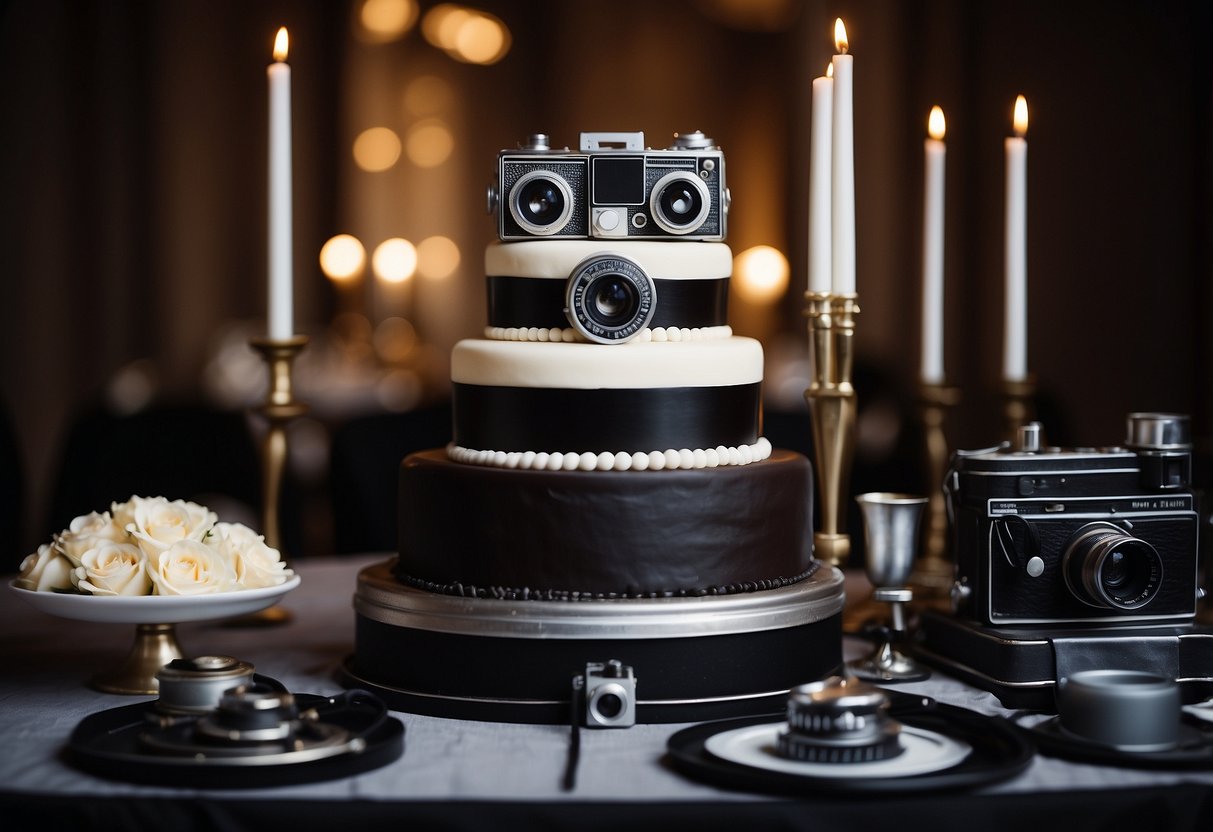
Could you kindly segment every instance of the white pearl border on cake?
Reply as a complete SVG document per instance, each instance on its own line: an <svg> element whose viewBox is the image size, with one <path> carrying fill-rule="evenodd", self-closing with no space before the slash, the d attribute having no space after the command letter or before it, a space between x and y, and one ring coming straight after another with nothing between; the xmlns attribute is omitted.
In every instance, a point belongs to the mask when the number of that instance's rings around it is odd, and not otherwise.
<svg viewBox="0 0 1213 832"><path fill-rule="evenodd" d="M516 469L583 471L667 470L712 468L727 465L743 465L764 460L771 455L772 447L768 439L761 436L755 444L692 450L688 449L630 453L592 452L509 452L470 449L450 444L447 449L448 458L457 463Z"/></svg>
<svg viewBox="0 0 1213 832"><path fill-rule="evenodd" d="M573 328L503 327L486 327L484 332L486 339L500 341L560 342L570 343L582 340ZM688 328L666 327L644 328L635 337L636 342L670 342L693 341L721 339L731 337L733 333L731 326L721 326Z"/></svg>

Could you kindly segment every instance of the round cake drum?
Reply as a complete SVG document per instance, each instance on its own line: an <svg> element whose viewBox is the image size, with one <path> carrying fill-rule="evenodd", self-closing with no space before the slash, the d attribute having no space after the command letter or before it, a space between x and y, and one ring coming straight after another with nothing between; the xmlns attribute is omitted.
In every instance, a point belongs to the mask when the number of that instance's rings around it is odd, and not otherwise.
<svg viewBox="0 0 1213 832"><path fill-rule="evenodd" d="M777 589L720 596L556 602L461 597L421 591L397 581L390 561L368 567L360 573L355 597L356 649L343 668L344 683L376 691L393 709L447 717L513 722L568 723L574 701L572 680L585 672L588 663L618 660L635 670L636 721L646 723L696 721L781 712L791 687L827 676L841 666L841 615L844 599L842 573L821 564L805 579Z"/></svg>

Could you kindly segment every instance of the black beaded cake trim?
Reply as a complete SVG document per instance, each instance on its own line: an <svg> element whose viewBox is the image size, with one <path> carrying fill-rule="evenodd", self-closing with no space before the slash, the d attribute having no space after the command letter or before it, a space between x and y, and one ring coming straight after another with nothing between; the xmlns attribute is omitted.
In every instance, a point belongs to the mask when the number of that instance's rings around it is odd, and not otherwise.
<svg viewBox="0 0 1213 832"><path fill-rule="evenodd" d="M576 591L554 589L534 590L527 587L513 588L494 586L481 586L459 582L439 583L407 575L396 574L397 579L408 586L432 593L482 599L548 601L563 602L701 597L728 595L776 589L794 584L809 578L820 568L820 561L814 561L804 572L792 577L782 577L703 588L653 591L636 593Z"/></svg>

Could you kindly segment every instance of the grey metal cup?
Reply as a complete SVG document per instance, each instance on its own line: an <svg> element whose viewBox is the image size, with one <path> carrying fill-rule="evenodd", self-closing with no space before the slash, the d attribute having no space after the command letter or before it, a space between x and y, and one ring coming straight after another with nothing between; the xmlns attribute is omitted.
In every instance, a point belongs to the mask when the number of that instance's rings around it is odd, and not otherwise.
<svg viewBox="0 0 1213 832"><path fill-rule="evenodd" d="M1180 733L1181 699L1178 684L1173 680L1147 672L1111 669L1080 671L1062 679L1057 689L1057 702L1061 726L1067 731L1084 739L1128 752L1162 751L1174 748L1179 743Z"/></svg>
<svg viewBox="0 0 1213 832"><path fill-rule="evenodd" d="M855 499L861 507L865 529L866 553L866 572L874 587L894 587L906 585L912 570L918 543L918 529L923 510L929 500L924 496L886 492L871 492L858 495Z"/></svg>
<svg viewBox="0 0 1213 832"><path fill-rule="evenodd" d="M915 495L886 492L871 492L858 495L856 499L861 508L864 520L866 548L866 573L874 588L873 599L890 604L892 621L888 638L882 641L868 657L848 663L850 671L861 679L884 682L918 681L929 677L930 672L899 650L897 645L903 641L907 628L904 607L912 598L912 592L906 585L912 570L918 545L918 526L928 498Z"/></svg>

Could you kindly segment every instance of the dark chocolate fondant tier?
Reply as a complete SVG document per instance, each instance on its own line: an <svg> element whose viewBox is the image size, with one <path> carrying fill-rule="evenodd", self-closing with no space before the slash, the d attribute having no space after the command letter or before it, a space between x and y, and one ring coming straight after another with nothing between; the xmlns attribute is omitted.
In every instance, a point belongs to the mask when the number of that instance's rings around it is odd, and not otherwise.
<svg viewBox="0 0 1213 832"><path fill-rule="evenodd" d="M396 576L426 590L469 595L547 599L713 594L774 588L801 578L811 571L812 475L808 459L791 451L775 450L769 459L741 466L661 471L559 471L507 469L458 464L447 459L445 450L437 449L407 456L400 469L399 508L400 555Z"/></svg>

